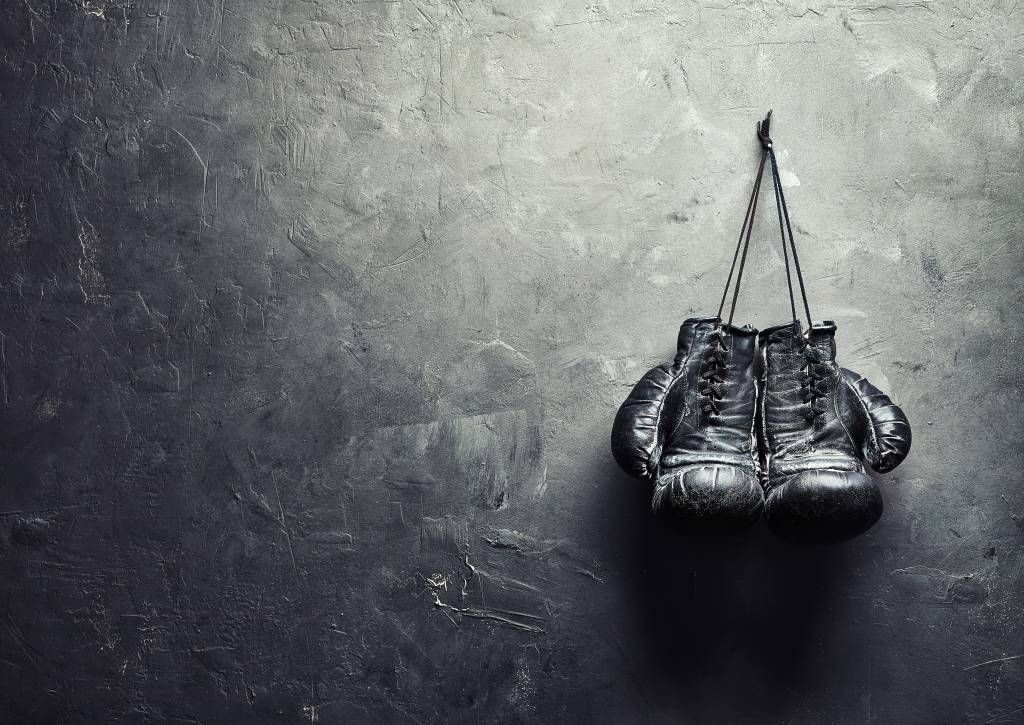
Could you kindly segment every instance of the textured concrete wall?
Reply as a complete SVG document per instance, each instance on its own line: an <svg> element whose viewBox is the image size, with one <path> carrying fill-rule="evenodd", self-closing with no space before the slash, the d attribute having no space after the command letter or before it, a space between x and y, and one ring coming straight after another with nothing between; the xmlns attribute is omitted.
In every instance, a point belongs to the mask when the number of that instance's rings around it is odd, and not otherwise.
<svg viewBox="0 0 1024 725"><path fill-rule="evenodd" d="M0 434L0 701L4 722L347 722L1024 723L1020 349L1024 84L1024 8L1011 1L839 2L524 2L517 0L28 0L0 5ZM644 489L615 470L606 441L615 407L644 370L671 357L677 325L688 315L714 313L758 153L752 124L769 106L816 316L837 319L841 360L893 394L916 426L912 458L883 482L887 513L868 535L842 546L794 550L759 528L735 539L690 542L651 528ZM781 260L770 203L757 228L740 320L761 327L786 320Z"/></svg>

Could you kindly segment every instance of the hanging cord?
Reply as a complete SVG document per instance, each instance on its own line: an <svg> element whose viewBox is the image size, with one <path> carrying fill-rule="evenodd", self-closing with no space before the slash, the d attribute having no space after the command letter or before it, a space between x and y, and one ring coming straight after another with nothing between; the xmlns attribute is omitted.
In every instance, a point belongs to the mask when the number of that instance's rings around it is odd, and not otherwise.
<svg viewBox="0 0 1024 725"><path fill-rule="evenodd" d="M795 300L790 267L787 248L787 242L783 225L782 209L780 201L780 183L778 178L773 173L773 185L775 193L777 211L779 219L783 253L787 285L791 308L792 318L794 321L798 319L795 304Z"/></svg>
<svg viewBox="0 0 1024 725"><path fill-rule="evenodd" d="M771 176L772 188L775 192L775 210L778 215L778 230L782 238L782 259L785 266L785 287L790 293L790 309L793 313L793 318L797 319L797 303L793 295L793 275L790 271L790 253L787 249L788 245L785 238L785 227L782 223L782 203L780 197L782 187L775 169L775 165L773 162ZM775 153L768 130L771 119L771 111L769 111L763 123L758 125L758 136L765 151L772 155L772 161L775 157Z"/></svg>
<svg viewBox="0 0 1024 725"><path fill-rule="evenodd" d="M808 332L813 325L805 286L780 177L777 160L770 135L771 109L764 119L756 124L757 136L763 148L753 186L717 315L718 322L710 340L711 344L703 361L698 391L706 399L702 411L713 419L720 415L718 402L723 396L726 355L722 312L731 286L733 293L727 325L732 326L750 243L764 169L767 159L771 159L771 174L782 243L788 292L793 320L798 320L788 252L792 251L793 263L809 325ZM826 366L806 336L801 336L801 353L806 360L801 369L806 375L802 387L804 401L808 403L807 419L812 421L824 411L822 407L826 393L824 375Z"/></svg>
<svg viewBox="0 0 1024 725"><path fill-rule="evenodd" d="M728 325L732 324L740 284L747 256L762 178L768 155L766 148L762 153L728 276L716 317L718 321L709 338L709 345L701 362L701 370L699 375L698 394L705 399L700 408L710 421L718 421L721 415L719 403L723 398L728 354L725 342L725 333L722 323L722 313L735 272L736 285L729 316ZM737 261L739 261L739 268L737 273Z"/></svg>
<svg viewBox="0 0 1024 725"><path fill-rule="evenodd" d="M767 149L762 152L755 179L754 185L741 231L726 284L717 314L717 318L721 319L722 314L737 262L739 257L739 267L736 273L736 282L728 321L728 325L732 324L751 236L763 172L768 155Z"/></svg>
<svg viewBox="0 0 1024 725"><path fill-rule="evenodd" d="M764 119L756 123L757 135L763 149L751 196L749 200L727 280L716 316L721 320L724 307L735 274L736 280L727 324L731 325L733 320L756 212L763 170L767 160L771 159L771 173L782 242L788 289L793 319L797 319L795 300L789 256L791 251L804 309L806 313L809 327L813 325L804 280L779 172L777 159L770 134L772 112L770 109Z"/></svg>
<svg viewBox="0 0 1024 725"><path fill-rule="evenodd" d="M782 236L784 255L786 250L786 237L788 232L789 246L792 252L793 263L799 285L801 296L809 327L814 326L810 310L804 281L793 234L787 206L779 173L777 160L772 143L765 130L762 140L762 144L768 143L766 149L771 162L773 181L776 197L777 207L780 211L780 229ZM796 319L795 305L789 266L789 261L787 256L786 263L787 280L794 320ZM783 219L785 226L782 230Z"/></svg>
<svg viewBox="0 0 1024 725"><path fill-rule="evenodd" d="M787 282L794 322L797 318L794 295L787 251L787 233L788 235L788 247L792 251L793 263L800 289L804 310L807 316L808 326L807 334L799 336L800 352L804 360L801 371L805 375L801 385L802 396L807 406L804 416L809 423L818 426L820 418L826 411L829 388L828 380L833 367L823 356L820 350L811 345L808 336L814 325L808 302L805 286L780 177L777 160L770 138L765 130L763 134L759 134L771 160L772 174L786 266Z"/></svg>

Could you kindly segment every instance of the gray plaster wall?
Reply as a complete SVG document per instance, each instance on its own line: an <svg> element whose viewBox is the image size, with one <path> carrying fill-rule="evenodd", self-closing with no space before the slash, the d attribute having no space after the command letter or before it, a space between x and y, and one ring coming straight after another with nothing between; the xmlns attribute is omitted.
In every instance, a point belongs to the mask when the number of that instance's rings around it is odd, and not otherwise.
<svg viewBox="0 0 1024 725"><path fill-rule="evenodd" d="M1024 9L1015 2L522 2L515 0L11 0L0 5L0 714L2 722L205 723L1024 723L1020 349L1024 84ZM686 539L653 527L645 488L616 471L607 446L612 415L640 374L671 357L679 322L716 309L758 155L753 123L769 108L815 316L838 320L840 359L892 394L915 424L911 459L882 481L887 513L869 534L841 546L799 549L776 542L762 526L732 539ZM766 193L737 320L763 327L788 319L779 242Z"/></svg>

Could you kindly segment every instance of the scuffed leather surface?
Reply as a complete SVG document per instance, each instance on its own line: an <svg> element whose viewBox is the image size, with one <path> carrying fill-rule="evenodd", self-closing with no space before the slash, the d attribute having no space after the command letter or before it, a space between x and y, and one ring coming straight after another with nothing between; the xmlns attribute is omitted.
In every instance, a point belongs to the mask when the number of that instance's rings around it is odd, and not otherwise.
<svg viewBox="0 0 1024 725"><path fill-rule="evenodd" d="M891 470L910 452L910 426L904 414L890 399L859 375L839 368L835 361L835 325L828 321L815 324L804 339L799 321L760 332L758 422L761 474L767 492L765 511L767 524L782 537L809 540L839 540L855 536L871 527L882 514L882 498L875 479L865 473L862 460L881 472ZM812 408L807 391L812 384L819 398ZM819 380L810 381L810 366L815 366Z"/></svg>
<svg viewBox="0 0 1024 725"><path fill-rule="evenodd" d="M769 469L777 467L779 471L792 472L815 467L811 460L820 455L859 458L859 448L846 432L842 421L848 414L848 405L837 396L839 385L839 370L835 363L834 339L827 330L812 330L808 343L818 355L830 364L831 370L822 382L826 392L824 399L825 414L817 416L812 422L807 420L808 405L803 392L807 377L803 369L807 361L801 340L803 336L800 323L795 321L786 325L762 331L759 336L763 390L759 408L763 416L763 431L768 444L764 452L770 451ZM841 404L844 410L833 410L836 404Z"/></svg>
<svg viewBox="0 0 1024 725"><path fill-rule="evenodd" d="M876 482L866 473L849 470L813 469L787 477L780 485L770 491L765 503L765 518L773 531L784 538L805 541L839 541L854 537L870 528L882 516L883 500Z"/></svg>
<svg viewBox="0 0 1024 725"><path fill-rule="evenodd" d="M690 318L681 325L674 362L654 368L637 383L616 414L610 442L615 459L626 472L640 479L656 482L651 506L657 514L674 523L691 528L698 522L723 527L751 524L760 514L763 497L755 473L753 422L756 396L753 372L756 330L724 326L722 338L726 349L724 382L719 386L718 415L706 413L699 386L712 336L719 323L716 318Z"/></svg>
<svg viewBox="0 0 1024 725"><path fill-rule="evenodd" d="M652 511L670 525L688 530L717 529L738 523L755 521L760 515L763 503L763 493L759 482L752 468L729 465L696 465L667 469L658 479L652 496Z"/></svg>
<svg viewBox="0 0 1024 725"><path fill-rule="evenodd" d="M653 480L657 474L664 433L663 420L671 416L671 410L666 413L666 405L669 395L681 378L684 355L681 361L678 355L675 362L661 365L651 370L641 378L619 410L613 425L611 449L616 462L628 474L644 480Z"/></svg>
<svg viewBox="0 0 1024 725"><path fill-rule="evenodd" d="M868 381L865 377L847 369L841 369L842 379L850 397L862 406L865 415L856 417L865 424L862 448L864 458L873 469L881 473L889 472L898 466L909 454L912 441L912 434L908 419L900 407L894 404L889 397Z"/></svg>

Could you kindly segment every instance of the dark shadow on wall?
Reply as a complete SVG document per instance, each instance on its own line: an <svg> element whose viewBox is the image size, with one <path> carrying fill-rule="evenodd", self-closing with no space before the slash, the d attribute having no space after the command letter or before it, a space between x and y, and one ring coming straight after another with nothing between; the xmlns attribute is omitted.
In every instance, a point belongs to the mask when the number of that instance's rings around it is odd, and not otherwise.
<svg viewBox="0 0 1024 725"><path fill-rule="evenodd" d="M623 545L624 615L634 679L645 691L637 694L647 712L645 720L659 722L761 723L788 720L806 703L819 668L830 666L821 660L822 642L827 638L830 612L836 599L843 596L849 560L847 547L841 544L815 547L790 545L775 538L761 522L748 531L730 535L684 535L663 527L649 512L649 488L619 472L610 460L602 478L607 481L608 504L616 514L607 519L617 529L611 535Z"/></svg>

